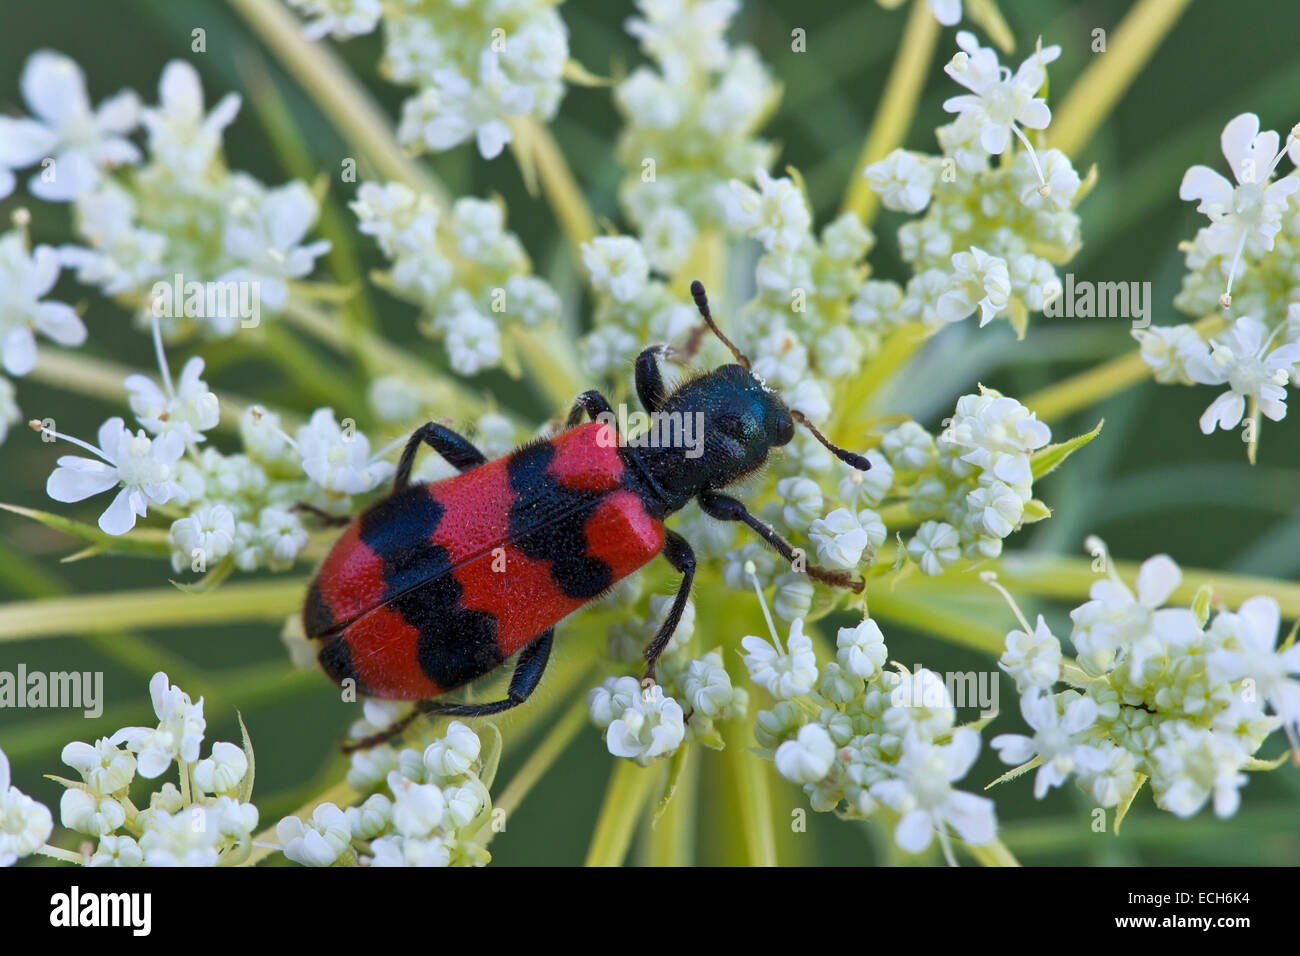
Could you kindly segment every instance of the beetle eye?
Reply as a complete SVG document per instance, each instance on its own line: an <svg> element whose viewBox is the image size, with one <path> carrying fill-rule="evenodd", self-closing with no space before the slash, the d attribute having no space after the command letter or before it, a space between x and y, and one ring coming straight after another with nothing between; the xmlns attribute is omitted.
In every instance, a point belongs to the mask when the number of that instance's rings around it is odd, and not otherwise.
<svg viewBox="0 0 1300 956"><path fill-rule="evenodd" d="M781 411L775 419L773 427L774 435L773 444L780 446L788 444L793 439L794 431L794 423L792 418L786 411Z"/></svg>

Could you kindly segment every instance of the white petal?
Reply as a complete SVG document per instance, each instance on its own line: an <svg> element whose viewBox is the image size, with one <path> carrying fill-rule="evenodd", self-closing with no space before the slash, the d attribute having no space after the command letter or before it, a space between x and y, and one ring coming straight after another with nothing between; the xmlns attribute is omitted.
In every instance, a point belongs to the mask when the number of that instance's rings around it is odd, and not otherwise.
<svg viewBox="0 0 1300 956"><path fill-rule="evenodd" d="M895 841L900 848L913 853L920 853L929 846L933 836L933 822L929 812L918 809L905 814L895 829Z"/></svg>
<svg viewBox="0 0 1300 956"><path fill-rule="evenodd" d="M1199 419L1199 425L1203 433L1207 435L1212 433L1216 426L1228 430L1235 428L1241 420L1244 410L1244 398L1229 390L1216 398Z"/></svg>
<svg viewBox="0 0 1300 956"><path fill-rule="evenodd" d="M60 465L51 474L47 481L46 492L51 499L65 503L77 502L111 489L119 483L116 469L103 462L72 456L66 456L60 459Z"/></svg>
<svg viewBox="0 0 1300 956"><path fill-rule="evenodd" d="M1176 563L1167 555L1161 554L1153 557L1144 562L1140 569L1137 581L1137 591L1140 602L1148 608L1162 607L1182 581L1182 574Z"/></svg>
<svg viewBox="0 0 1300 956"><path fill-rule="evenodd" d="M22 118L0 117L0 165L16 168L21 168L31 165L49 154L57 141L55 134L45 126L31 119Z"/></svg>
<svg viewBox="0 0 1300 956"><path fill-rule="evenodd" d="M36 343L32 330L23 324L10 328L5 334L2 345L3 353L3 364L6 371L15 376L24 376L34 368L36 363Z"/></svg>
<svg viewBox="0 0 1300 956"><path fill-rule="evenodd" d="M75 347L83 344L86 338L86 328L71 306L60 302L44 302L39 306L35 323L37 328L51 339L61 345Z"/></svg>
<svg viewBox="0 0 1300 956"><path fill-rule="evenodd" d="M1188 169L1184 175L1179 191L1179 198L1185 200L1199 199L1202 204L1211 203L1228 205L1232 200L1233 186L1227 179L1213 169L1203 165L1197 165Z"/></svg>
<svg viewBox="0 0 1300 956"><path fill-rule="evenodd" d="M1252 113L1243 113L1230 121L1221 133L1221 149L1235 178L1240 182L1246 159L1251 158L1251 147L1259 131L1259 117ZM1263 170L1256 170L1256 180L1262 178Z"/></svg>
<svg viewBox="0 0 1300 956"><path fill-rule="evenodd" d="M132 529L136 522L136 513L132 506L132 497L133 489L124 487L101 516L98 523L101 530L110 535L119 535L124 534ZM145 772L141 766L141 773L146 776L151 776Z"/></svg>
<svg viewBox="0 0 1300 956"><path fill-rule="evenodd" d="M962 839L972 846L983 846L993 841L996 829L996 819L993 802L989 799L961 791L952 793L945 807L945 816Z"/></svg>
<svg viewBox="0 0 1300 956"><path fill-rule="evenodd" d="M24 67L20 82L24 98L38 117L55 122L89 114L90 106L87 95L84 74L76 62L64 55L48 50L39 50L29 57Z"/></svg>
<svg viewBox="0 0 1300 956"><path fill-rule="evenodd" d="M1259 650L1272 650L1275 645L1280 624L1280 609L1276 600L1268 596L1256 596L1244 601L1238 612L1248 623L1254 641L1249 641Z"/></svg>

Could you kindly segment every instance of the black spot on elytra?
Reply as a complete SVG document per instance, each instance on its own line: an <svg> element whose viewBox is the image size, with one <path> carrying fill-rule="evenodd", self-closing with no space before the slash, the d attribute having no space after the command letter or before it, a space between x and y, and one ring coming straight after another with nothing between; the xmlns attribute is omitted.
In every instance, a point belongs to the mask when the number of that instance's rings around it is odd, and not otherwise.
<svg viewBox="0 0 1300 956"><path fill-rule="evenodd" d="M562 593L569 597L587 600L601 594L612 585L612 569L602 561L587 555L588 545L584 525L605 495L600 492L574 490L564 487L547 470L556 452L550 442L539 442L520 449L510 459L508 465L509 482L517 497L510 510L509 525L511 541L530 559L549 561L552 580Z"/></svg>
<svg viewBox="0 0 1300 956"><path fill-rule="evenodd" d="M341 685L345 679L351 679L356 682L356 690L360 693L369 693L357 677L352 661L351 651L346 640L337 634L324 642L318 655L318 660L325 672L336 684Z"/></svg>
<svg viewBox="0 0 1300 956"><path fill-rule="evenodd" d="M303 610L303 621L305 634L310 639L316 638L330 631L336 625L332 614L322 598L317 581L313 581L308 591Z"/></svg>

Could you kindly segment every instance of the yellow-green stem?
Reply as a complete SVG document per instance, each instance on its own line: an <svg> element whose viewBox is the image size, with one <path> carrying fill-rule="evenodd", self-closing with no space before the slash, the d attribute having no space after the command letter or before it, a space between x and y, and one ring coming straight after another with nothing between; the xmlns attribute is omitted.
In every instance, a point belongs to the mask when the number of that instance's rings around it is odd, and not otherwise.
<svg viewBox="0 0 1300 956"><path fill-rule="evenodd" d="M1140 0L1127 14L1110 36L1105 52L1095 55L1090 64L1075 82L1055 113L1046 135L1050 145L1072 156L1087 144L1176 22L1191 0Z"/></svg>
<svg viewBox="0 0 1300 956"><path fill-rule="evenodd" d="M855 211L865 224L870 224L879 206L879 199L863 179L863 172L867 166L883 158L902 143L911 124L928 74L941 28L928 8L927 0L914 0L898 52L848 187L842 206L842 211Z"/></svg>
<svg viewBox="0 0 1300 956"><path fill-rule="evenodd" d="M345 139L385 178L401 181L416 189L429 193L446 203L446 191L428 170L411 159L397 141L382 111L339 58L324 44L311 42L303 38L299 22L277 0L230 0L231 5L239 12Z"/></svg>
<svg viewBox="0 0 1300 956"><path fill-rule="evenodd" d="M637 827L643 817L643 811L664 768L658 764L643 768L626 759L616 759L585 861L586 866L618 866L624 861Z"/></svg>

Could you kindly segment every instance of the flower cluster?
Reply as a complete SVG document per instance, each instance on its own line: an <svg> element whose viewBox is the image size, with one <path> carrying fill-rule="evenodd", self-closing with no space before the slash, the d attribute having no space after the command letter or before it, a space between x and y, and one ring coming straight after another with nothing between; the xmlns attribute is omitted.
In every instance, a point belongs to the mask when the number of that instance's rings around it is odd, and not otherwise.
<svg viewBox="0 0 1300 956"><path fill-rule="evenodd" d="M973 846L985 846L995 839L996 821L992 800L953 788L970 769L980 748L978 730L956 724L956 711L942 677L922 668L913 673L885 669L888 654L882 631L869 617L855 627L838 629L836 659L821 664L800 619L792 622L785 648L773 633L771 642L756 636L744 637L745 663L752 679L775 699L775 707L758 712L754 734L761 750L784 778L802 787L815 812L834 811L845 818L862 819L884 812L896 815L895 841L902 850L921 853L937 838L947 860L953 862L950 833Z"/></svg>
<svg viewBox="0 0 1300 956"><path fill-rule="evenodd" d="M350 497L372 491L391 476L395 467L384 459L393 446L372 453L369 441L350 418L338 423L331 408L318 408L291 438L280 426L279 416L256 405L244 410L238 424L245 452L227 455L210 446L198 448L220 421L220 402L202 379L204 360L191 357L174 383L164 353L158 319L152 318L160 382L136 373L123 381L138 428L133 432L119 416L108 419L99 429L97 446L53 430L37 420L30 424L46 437L67 440L95 456L62 455L46 484L49 497L70 504L113 490L117 493L98 521L100 529L109 535L125 535L152 507L174 518L167 537L173 569L200 572L290 568L310 539L297 507L300 503L326 511L351 510Z"/></svg>
<svg viewBox="0 0 1300 956"><path fill-rule="evenodd" d="M688 601L678 626L657 665L657 684L646 686L632 676L611 677L588 693L587 706L594 723L604 730L609 753L645 764L659 757L670 756L685 742L695 741L712 748L721 749L723 740L715 722L742 719L749 705L745 688L734 686L718 647L699 657L691 657L694 628L694 604ZM610 625L610 656L628 665L641 660L641 652L663 625L673 598L656 594L649 599L649 615Z"/></svg>
<svg viewBox="0 0 1300 956"><path fill-rule="evenodd" d="M482 780L490 761L476 733L458 721L452 721L443 735L422 751L382 746L355 754L347 781L366 796L358 805L342 809L332 803L320 804L306 821L292 815L280 821L276 830L285 856L304 866L372 865L377 866L449 866L484 865L491 859L485 845L494 829L489 774ZM391 723L396 708L372 700L365 705L365 717L353 727L354 736L363 736Z"/></svg>
<svg viewBox="0 0 1300 956"><path fill-rule="evenodd" d="M158 106L141 106L135 94L123 94L114 101L115 124L87 131L61 112L86 99L84 75L73 60L43 50L29 58L22 77L24 94L36 114L64 131L74 145L56 157L30 185L35 196L74 201L76 227L85 245L67 245L60 250L61 264L76 271L78 281L96 287L143 317L159 316L168 335L198 331L207 336L228 337L243 325L259 323L262 310L276 314L287 304L289 282L309 275L329 242L303 242L318 218L318 202L306 185L296 180L272 189L246 173L227 170L222 151L222 133L237 115L241 99L230 93L207 113L197 71L185 61L169 62L160 77ZM124 138L139 128L146 133L147 156ZM49 154L49 144L40 140L45 149L22 154L25 162ZM38 185L47 178L58 186L53 195Z"/></svg>
<svg viewBox="0 0 1300 956"><path fill-rule="evenodd" d="M78 862L91 866L209 866L237 864L249 856L259 814L252 802L251 744L213 743L208 757L200 757L206 725L201 698L197 703L159 671L149 683L157 726L126 727L91 744L76 741L63 748L62 761L77 772L79 779L53 778L65 787L59 808L61 825L88 838ZM43 847L53 828L49 811L9 787L7 762L0 753L0 866L12 863L16 857L42 851L62 858L70 853ZM138 807L129 794L134 779L157 780L175 763L180 786L168 781L149 796L148 804Z"/></svg>
<svg viewBox="0 0 1300 956"><path fill-rule="evenodd" d="M1037 153L1021 127L1041 131L1050 123L1050 110L1038 94L1046 80L1045 67L1059 56L1060 47L1041 48L1023 62L1015 74L1000 66L995 51L978 45L972 33L958 32L959 50L944 71L972 92L949 99L944 105L958 119L936 131L942 154L935 156L899 149L864 170L864 175L887 209L924 216L899 228L899 251L914 271L905 288L882 280L863 284L854 307L855 318L880 334L903 322L920 322L932 328L979 313L981 327L995 318L1006 317L1023 337L1030 313L1045 310L1062 292L1055 268L1071 260L1080 246L1079 217L1072 211L1087 191L1067 156L1058 149ZM1007 159L1013 137L1022 145ZM990 157L1001 157L1000 163L990 166Z"/></svg>
<svg viewBox="0 0 1300 956"><path fill-rule="evenodd" d="M1236 428L1246 414L1248 400L1268 419L1279 422L1286 414L1286 385L1300 383L1300 294L1295 280L1300 268L1300 177L1294 167L1285 177L1273 178L1284 158L1300 165L1300 133L1293 129L1282 146L1276 131L1261 131L1259 117L1249 112L1233 118L1223 129L1220 143L1234 182L1202 164L1187 170L1178 195L1211 219L1184 248L1188 271L1174 305L1195 318L1226 312L1230 325L1207 342L1198 329L1186 323L1134 331L1143 357L1161 384L1228 386L1202 414L1199 424L1204 434Z"/></svg>
<svg viewBox="0 0 1300 956"><path fill-rule="evenodd" d="M736 0L683 0L671 3L638 0L639 17L628 19L627 28L655 64L636 67L614 90L614 101L625 123L615 152L628 173L619 192L623 208L639 231L650 265L664 274L675 274L686 265L691 246L700 232L724 224L726 191L720 184L771 164L775 147L755 135L779 99L779 89L753 48L729 46L724 33L740 5Z"/></svg>
<svg viewBox="0 0 1300 956"><path fill-rule="evenodd" d="M485 3L467 3L462 0L287 0L311 19L303 31L312 40L329 34L338 40L372 32L382 19L385 45L379 69L388 80L417 90L404 102L398 133L402 145L419 150L445 151L473 139L485 160L495 158L512 139L511 120L528 115L546 121L554 116L564 95L564 74L568 59L568 30L552 4L541 0L496 0Z"/></svg>
<svg viewBox="0 0 1300 956"><path fill-rule="evenodd" d="M505 229L505 212L497 202L461 197L445 213L429 194L421 194L400 183L364 183L351 206L358 217L360 232L373 236L392 265L385 279L394 292L422 307L426 316L425 331L443 338L452 369L465 376L502 364L503 352L502 331L506 321L532 325L557 319L560 311L560 300L547 282L531 274L531 264L517 237Z"/></svg>
<svg viewBox="0 0 1300 956"><path fill-rule="evenodd" d="M1092 586L1090 600L1071 611L1074 662L1064 658L1061 643L1040 616L1035 627L1009 632L1000 665L1015 681L1021 696L1021 712L1033 735L1006 734L991 741L1004 761L1026 770L1037 767L1035 795L1040 797L1073 775L1081 789L1104 808L1127 806L1144 781L1149 779L1157 806L1183 818L1194 815L1209 801L1220 818L1234 814L1248 771L1276 767L1254 756L1269 735L1282 727L1295 747L1300 726L1300 679L1300 650L1287 642L1279 649L1279 604L1270 597L1251 597L1235 611L1222 606L1211 616L1209 590L1202 589L1190 607L1166 606L1183 579L1180 569L1168 556L1160 555L1143 562L1133 591L1112 569Z"/></svg>

